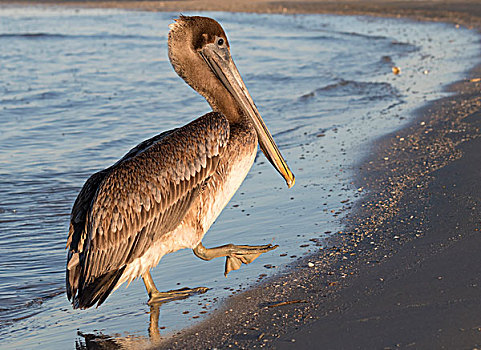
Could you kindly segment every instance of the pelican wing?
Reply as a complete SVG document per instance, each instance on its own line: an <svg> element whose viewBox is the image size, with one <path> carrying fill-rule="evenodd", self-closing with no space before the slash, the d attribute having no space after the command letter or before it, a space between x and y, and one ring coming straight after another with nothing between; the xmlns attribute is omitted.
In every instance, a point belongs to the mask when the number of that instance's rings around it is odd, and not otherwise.
<svg viewBox="0 0 481 350"><path fill-rule="evenodd" d="M84 230L88 212L90 211L90 207L100 185L106 176L119 164L129 159L134 157L173 132L178 129L174 129L162 133L144 141L132 149L126 154L116 163L110 167L93 174L86 182L82 188L76 200L72 209L69 233L67 243L67 248L69 248L73 251L83 251L83 241L87 235ZM79 242L83 238L81 245Z"/></svg>
<svg viewBox="0 0 481 350"><path fill-rule="evenodd" d="M115 286L126 265L143 255L151 245L163 235L175 229L181 222L205 182L214 172L229 139L229 123L220 113L210 113L185 126L157 136L142 143L132 150L113 166L93 175L86 183L75 203L72 213L68 243L69 250L67 268L67 292L69 299L73 296L74 307L89 307L96 303L101 304Z"/></svg>

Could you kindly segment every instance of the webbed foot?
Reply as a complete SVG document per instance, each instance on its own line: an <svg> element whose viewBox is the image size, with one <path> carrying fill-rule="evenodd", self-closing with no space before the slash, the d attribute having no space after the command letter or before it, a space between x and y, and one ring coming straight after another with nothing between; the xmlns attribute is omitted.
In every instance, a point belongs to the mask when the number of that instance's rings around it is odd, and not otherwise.
<svg viewBox="0 0 481 350"><path fill-rule="evenodd" d="M275 249L279 246L277 245L273 246L270 244L268 245L256 246L238 245L230 245L229 249L230 253L226 257L225 269L224 276L227 277L228 273L231 271L240 269L242 264L248 264L254 261L258 257L262 254Z"/></svg>
<svg viewBox="0 0 481 350"><path fill-rule="evenodd" d="M237 245L230 244L213 248L205 248L200 242L193 250L195 255L204 260L210 260L219 257L226 257L225 271L223 275L227 276L229 272L240 268L242 264L249 264L262 254L277 248L278 244L274 246L270 244L257 246Z"/></svg>
<svg viewBox="0 0 481 350"><path fill-rule="evenodd" d="M160 292L157 290L152 290L149 294L149 298L148 305L161 304L171 301L176 300L184 299L190 296L198 294L202 294L208 291L210 288L202 287L199 287L191 289L189 288L184 288L177 290L172 290L165 292Z"/></svg>
<svg viewBox="0 0 481 350"><path fill-rule="evenodd" d="M203 287L199 287L191 289L189 288L184 288L177 290L173 290L165 292L159 292L154 283L150 272L146 272L142 277L149 297L148 305L158 305L170 301L175 300L184 299L192 295L198 294L202 294L209 290L209 288Z"/></svg>

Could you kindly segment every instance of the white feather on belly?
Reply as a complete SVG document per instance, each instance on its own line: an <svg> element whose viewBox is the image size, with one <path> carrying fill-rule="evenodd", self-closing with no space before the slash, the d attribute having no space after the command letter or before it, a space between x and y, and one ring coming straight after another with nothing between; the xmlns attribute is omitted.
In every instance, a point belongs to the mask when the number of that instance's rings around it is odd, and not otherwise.
<svg viewBox="0 0 481 350"><path fill-rule="evenodd" d="M164 235L161 240L156 241L141 257L136 259L129 264L127 266L121 277L114 288L115 291L121 284L128 281L128 285L135 279L141 276L157 265L162 257L167 254L185 248L191 248L196 235L195 230L182 222L175 230Z"/></svg>
<svg viewBox="0 0 481 350"><path fill-rule="evenodd" d="M132 263L128 264L125 270L114 289L115 290L122 284L128 280L128 283L142 275L157 265L163 256L181 249L188 248L193 249L199 244L205 234L235 193L242 183L253 164L256 154L257 148L256 146L248 157L240 157L239 163L229 164L229 175L217 189L212 181L205 190L208 197L201 204L202 209L199 214L199 221L202 228L202 232L198 232L190 225L183 222L174 230L161 237L162 239L154 243L145 253L142 257L135 259Z"/></svg>
<svg viewBox="0 0 481 350"><path fill-rule="evenodd" d="M196 244L200 243L204 235L208 230L241 185L250 169L254 161L257 149L257 146L250 155L246 157L241 157L237 163L231 164L229 172L230 176L226 177L224 182L218 185L221 188L213 189L214 183L211 183L206 191L210 196L204 202L204 207L202 211L202 215L199 219L203 229L203 234L198 240Z"/></svg>

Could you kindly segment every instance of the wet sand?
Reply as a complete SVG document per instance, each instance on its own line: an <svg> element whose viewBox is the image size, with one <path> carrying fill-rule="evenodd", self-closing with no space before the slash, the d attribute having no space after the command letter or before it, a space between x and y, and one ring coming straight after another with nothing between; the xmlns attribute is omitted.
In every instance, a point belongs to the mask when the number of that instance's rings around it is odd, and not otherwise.
<svg viewBox="0 0 481 350"><path fill-rule="evenodd" d="M281 349L379 349L416 348L475 349L481 347L481 256L479 252L481 245L481 188L478 183L481 176L481 81L481 66L477 66L465 81L453 84L449 89L457 95L439 100L419 111L419 117L411 126L385 137L375 145L371 156L359 164L361 172L356 185L369 192L347 220L348 230L333 237L320 254L304 258L288 273L272 279L259 287L230 299L220 312L214 314L210 319L162 344L161 348L252 348L263 347Z"/></svg>
<svg viewBox="0 0 481 350"><path fill-rule="evenodd" d="M457 348L475 349L481 346L481 276L480 269L481 187L478 182L481 177L481 93L481 65L471 71L464 81L458 82L449 87L455 94L418 110L419 118L410 126L383 138L373 148L372 156L360 162L360 175L355 185L368 193L346 221L348 230L333 237L322 253L304 258L288 273L276 277L256 288L230 299L222 309L200 324L163 343L160 348L248 348L263 347L283 349L320 349ZM416 19L445 21L481 29L481 4L473 2L379 2L327 3L306 1L283 3L288 12L325 12L348 14L356 13L410 17Z"/></svg>
<svg viewBox="0 0 481 350"><path fill-rule="evenodd" d="M439 100L419 111L419 117L411 126L385 137L375 145L371 156L359 164L361 172L356 185L369 192L347 220L348 230L334 236L320 254L307 257L298 262L289 273L276 277L256 288L230 299L223 308L201 324L178 335L162 344L161 348L250 348L263 347L282 349L366 349L425 348L474 349L481 346L481 256L479 252L481 245L481 188L478 183L481 176L481 81L481 66L477 66L465 81L453 84L450 88L457 95Z"/></svg>
<svg viewBox="0 0 481 350"><path fill-rule="evenodd" d="M368 193L346 219L347 231L334 235L320 254L303 258L289 271L272 278L258 287L231 298L207 320L160 343L159 348L255 348L259 347L308 349L437 348L477 348L481 346L481 259L480 212L481 190L481 131L481 65L471 70L465 80L448 87L455 94L418 110L419 117L410 126L385 137L373 146L371 156L359 163L360 174L355 185ZM240 1L96 2L66 2L73 6L112 7L147 10L184 11L206 10L263 12L360 14L409 17L414 19L443 21L481 29L481 3L477 1L285 1Z"/></svg>

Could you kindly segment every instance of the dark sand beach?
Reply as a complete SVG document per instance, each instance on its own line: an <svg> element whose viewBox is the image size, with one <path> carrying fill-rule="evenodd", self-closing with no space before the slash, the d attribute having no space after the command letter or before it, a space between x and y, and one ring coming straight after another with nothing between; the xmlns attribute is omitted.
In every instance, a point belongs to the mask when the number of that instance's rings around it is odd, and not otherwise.
<svg viewBox="0 0 481 350"><path fill-rule="evenodd" d="M345 223L348 229L333 236L321 253L301 259L289 272L273 277L258 287L232 297L205 321L159 343L158 348L200 349L209 348L350 349L438 348L475 349L481 347L481 235L481 185L481 74L481 65L471 69L464 80L452 84L449 89L453 94L419 110L417 119L409 126L379 140L373 148L370 156L359 163L360 174L355 185L368 193L352 211ZM60 2L64 6L115 7L154 11L190 11L203 10L255 12L360 14L440 21L481 29L481 3L477 1L265 1L174 1ZM59 2L40 2L54 5Z"/></svg>
<svg viewBox="0 0 481 350"><path fill-rule="evenodd" d="M164 344L161 348L246 348L263 347L281 349L385 349L406 348L475 349L481 347L481 275L480 271L481 223L479 179L481 175L481 105L480 86L481 66L470 71L469 79L449 86L457 95L442 99L418 111L419 117L412 125L380 140L369 158L360 163L361 173L357 185L371 192L354 211L347 224L350 229L332 238L327 249L318 255L305 258L288 274L280 276L257 288L232 298L222 310L200 325L179 335Z"/></svg>

